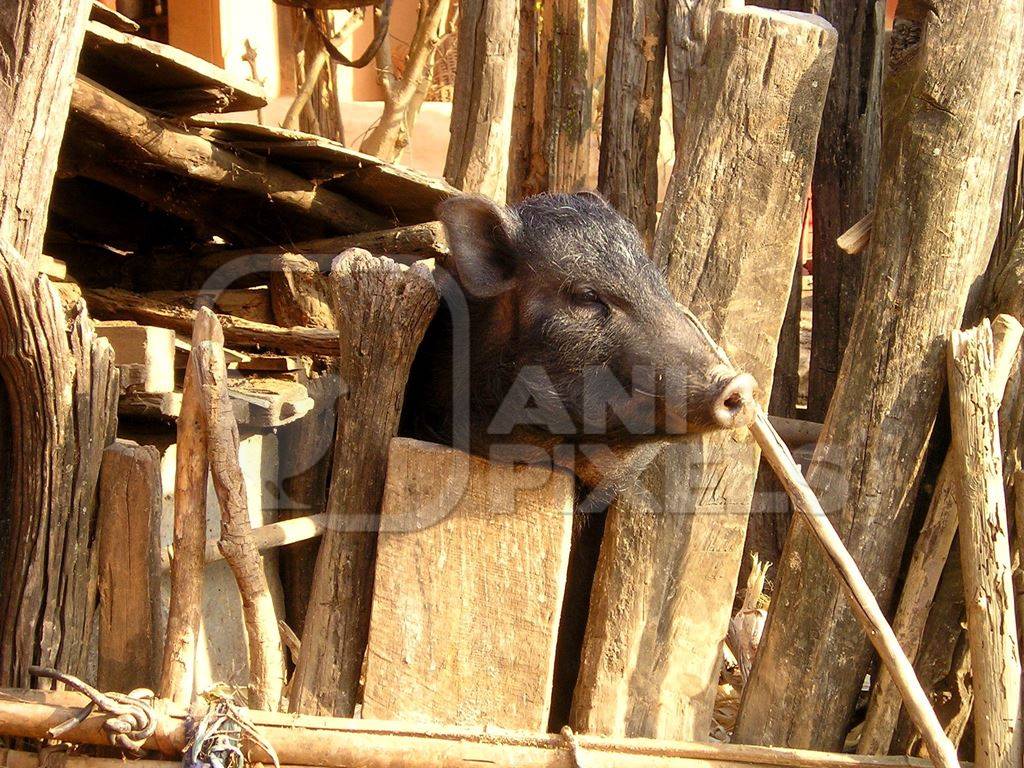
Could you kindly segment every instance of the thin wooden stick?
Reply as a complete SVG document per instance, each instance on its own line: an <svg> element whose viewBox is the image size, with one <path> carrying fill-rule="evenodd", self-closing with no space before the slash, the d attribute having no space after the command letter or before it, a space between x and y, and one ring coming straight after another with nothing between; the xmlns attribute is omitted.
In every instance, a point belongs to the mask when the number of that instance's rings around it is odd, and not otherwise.
<svg viewBox="0 0 1024 768"><path fill-rule="evenodd" d="M733 744L689 743L649 739L606 738L582 735L537 733L249 711L248 716L285 765L346 766L357 765L363 768L454 768L476 763L494 768L568 768L584 765L588 768L810 768L927 768L927 761L905 757L862 756ZM0 736L45 739L48 729L76 715L89 700L82 693L0 690ZM168 702L157 702L156 732L145 742L145 748L164 755L179 757L191 737L189 712ZM64 741L81 744L108 744L104 715L94 713L62 735ZM270 762L262 750L254 746L249 757L255 761ZM5 753L0 749L0 766Z"/></svg>
<svg viewBox="0 0 1024 768"><path fill-rule="evenodd" d="M207 461L205 430L197 381L190 354L190 362L186 369L182 393L182 402L177 424L176 470L174 494L174 525L173 544L176 555L170 569L170 600L159 688L159 695L184 706L190 702L193 692L194 663L200 618L206 521ZM205 308L196 313L192 333L193 348L204 341L211 340L223 343L223 333L212 312Z"/></svg>
<svg viewBox="0 0 1024 768"><path fill-rule="evenodd" d="M276 710L280 703L285 677L284 659L278 622L262 559L253 540L244 478L239 461L239 434L227 391L227 373L222 344L208 341L194 346L190 362L200 389L210 468L221 511L221 527L220 550L235 576L241 598L249 653L249 705L256 709Z"/></svg>
<svg viewBox="0 0 1024 768"><path fill-rule="evenodd" d="M953 453L946 456L937 479L927 514L916 541L892 624L893 629L908 657L915 660L922 643L926 623L958 525L956 494L957 474ZM900 694L887 670L882 668L874 684L867 716L857 749L859 754L887 754L896 728L901 703ZM1024 330L1015 318L1004 314L996 317L992 325L995 348L995 364L991 371L990 385L998 400L1002 398Z"/></svg>
<svg viewBox="0 0 1024 768"><path fill-rule="evenodd" d="M856 564L803 475L792 454L758 405L757 416L750 429L752 435L788 493L797 512L802 515L810 530L834 565L854 612L884 664L894 679L903 697L905 707L927 745L930 758L937 768L957 768L959 764L955 748L944 732L908 658ZM695 316L687 313L695 326L723 362L732 367L731 361Z"/></svg>
<svg viewBox="0 0 1024 768"><path fill-rule="evenodd" d="M974 689L975 764L980 768L1020 768L1022 757L1021 708L1021 669L1013 604L1012 568L1002 470L1002 456L998 427L998 401L989 383L994 362L992 332L987 319L978 328L951 334L947 361L953 438L951 450L956 465L961 556Z"/></svg>

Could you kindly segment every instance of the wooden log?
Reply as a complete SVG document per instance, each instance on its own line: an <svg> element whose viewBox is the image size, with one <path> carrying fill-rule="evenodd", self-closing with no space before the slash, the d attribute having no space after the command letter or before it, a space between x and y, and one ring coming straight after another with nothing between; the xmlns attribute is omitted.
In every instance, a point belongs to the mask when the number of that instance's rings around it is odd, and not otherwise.
<svg viewBox="0 0 1024 768"><path fill-rule="evenodd" d="M335 231L348 232L382 228L386 223L382 218L345 198L262 158L233 151L229 148L212 142L195 132L184 130L147 112L86 78L78 77L71 106L71 119L74 132L97 137L103 142L103 158L78 158L80 174L102 181L109 180L90 173L95 164L120 167L128 171L135 167L164 170L180 180L175 186L176 206L186 205L189 185L213 185L220 194L227 190L242 194L267 211L277 210L322 224ZM172 212L183 210L177 206Z"/></svg>
<svg viewBox="0 0 1024 768"><path fill-rule="evenodd" d="M996 231L998 202L1014 110L1013 85L1020 62L1020 5L997 2L971 5L968 32L965 5L942 2L927 14L916 14L916 4L903 9L914 15L900 22L919 30L927 45L911 46L890 68L885 94L886 114L876 221L867 260L875 266L866 277L839 380L807 477L883 606L888 606L904 545L919 472L941 394L944 338L960 323L969 288L987 260ZM766 630L744 696L734 737L737 741L839 749L872 654L823 557L816 551L807 525L795 522L787 541Z"/></svg>
<svg viewBox="0 0 1024 768"><path fill-rule="evenodd" d="M158 587L151 568L150 557L153 528L159 517L162 493L159 452L152 446L141 446L131 441L119 440L105 449L100 477L98 519L97 523L99 594L99 619L97 684L103 690L130 691L140 687L151 688L155 683L159 653L153 607Z"/></svg>
<svg viewBox="0 0 1024 768"><path fill-rule="evenodd" d="M498 723L504 728L543 732L547 728L558 626L568 564L575 490L572 475L545 468L497 464L439 445L399 438L391 441L379 536L362 710L364 718L482 726Z"/></svg>
<svg viewBox="0 0 1024 768"><path fill-rule="evenodd" d="M811 768L927 768L928 762L921 760L826 753L755 746L616 739L564 734L543 734L363 720L306 716L255 711L247 713L284 765L308 764L328 766L358 765L362 768L453 768L470 763L481 763L501 768L566 768L583 764L591 768ZM25 738L45 738L47 730L77 714L88 700L81 694L68 692L7 691L0 691L0 733ZM187 729L188 712L167 702L160 702L155 733L144 746L164 756L179 757L191 737ZM103 716L93 713L62 736L72 743L108 745ZM112 768L101 758L66 757L70 760L88 760L80 768ZM251 759L267 763L270 757L252 744ZM0 759L9 759L11 752L0 752Z"/></svg>
<svg viewBox="0 0 1024 768"><path fill-rule="evenodd" d="M220 342L204 341L194 346L191 361L199 388L209 464L221 511L221 534L218 546L234 575L240 594L248 644L250 677L248 699L250 707L273 711L279 707L285 679L284 657L277 617L261 556L252 535L246 489L239 460L239 435L227 389L227 370Z"/></svg>
<svg viewBox="0 0 1024 768"><path fill-rule="evenodd" d="M466 192L480 193L499 202L505 200L516 70L516 55L519 37L519 0L462 0L459 7L460 15L457 64L448 150L444 174L449 183Z"/></svg>
<svg viewBox="0 0 1024 768"><path fill-rule="evenodd" d="M814 152L814 141L824 92L809 85L827 82L834 46L834 31L820 20L750 7L718 13L708 43L703 86L693 92L693 102L656 239L655 260L666 272L672 293L725 340L741 369L749 372L762 384L762 404L769 395L777 338L790 292ZM730 619L758 460L757 448L746 434L723 433L669 446L645 474L642 491L623 495L611 508L602 547L571 722L576 730L605 734L701 740L708 737L721 648ZM711 182L723 178L745 179L742 185Z"/></svg>
<svg viewBox="0 0 1024 768"><path fill-rule="evenodd" d="M534 0L519 0L519 32L516 75L509 150L508 178L506 188L506 201L510 204L518 202L528 195L525 186L526 179L530 171L532 155L533 109L539 52L540 8Z"/></svg>
<svg viewBox="0 0 1024 768"><path fill-rule="evenodd" d="M594 10L588 0L554 0L537 5L531 12L526 24L536 24L536 61L523 97L529 104L524 115L529 121L529 128L513 129L513 142L525 137L530 149L522 158L520 167L511 172L510 199L514 200L547 191L573 192L590 186L589 170L593 128L592 121L593 38ZM524 28L520 34L529 34Z"/></svg>
<svg viewBox="0 0 1024 768"><path fill-rule="evenodd" d="M288 253L297 253L315 262L323 273L329 271L331 262L341 252L349 248L362 248L376 255L387 255L401 263L411 264L420 259L437 258L447 255L448 251L443 228L438 221L384 230L299 242L294 244L264 247L255 252L251 249L216 251L199 259L196 274L199 279L221 281L226 285L254 275L274 271L276 257Z"/></svg>
<svg viewBox="0 0 1024 768"><path fill-rule="evenodd" d="M975 764L981 768L1017 768L1022 762L1021 664L1013 602L1009 532L1003 488L1001 447L998 429L999 398L991 385L994 363L992 332L987 320L978 328L964 332L954 331L950 338L948 368L953 436L951 452L954 457L960 527L960 549L963 569L974 691Z"/></svg>
<svg viewBox="0 0 1024 768"><path fill-rule="evenodd" d="M598 176L598 188L615 208L635 224L648 246L653 244L658 193L658 159L666 33L665 6L661 0L616 0L612 6L605 81L605 102L615 107L603 109Z"/></svg>
<svg viewBox="0 0 1024 768"><path fill-rule="evenodd" d="M270 299L276 323L285 327L298 326L315 327L336 330L335 315L330 303L327 281L316 263L296 253L288 253L274 260L276 269L269 274Z"/></svg>
<svg viewBox="0 0 1024 768"><path fill-rule="evenodd" d="M69 327L57 291L4 240L0 238L0 379L4 384L0 401L3 429L0 457L7 478L0 498L4 511L5 533L0 542L0 681L29 685L28 667L33 664L56 665L80 675L88 670L96 603L95 515L96 489L103 449L112 441L116 426L117 374L109 344L96 338L84 306L77 305Z"/></svg>
<svg viewBox="0 0 1024 768"><path fill-rule="evenodd" d="M193 698L194 664L201 611L206 515L208 459L206 429L203 418L200 386L196 368L191 359L196 346L205 341L223 342L223 332L213 313L205 307L196 312L192 336L192 349L183 384L180 415L177 420L177 441L174 498L174 526L173 545L175 554L170 571L170 599L158 691L160 696L186 707Z"/></svg>
<svg viewBox="0 0 1024 768"><path fill-rule="evenodd" d="M918 534L913 553L907 567L899 602L893 621L893 628L908 658L915 659L921 646L929 613L958 525L957 502L957 476L953 453L948 453L937 478L927 514ZM879 673L874 683L868 712L857 748L859 754L887 754L896 726L901 702L891 676L883 669ZM1018 349L1024 329L1015 318L1001 314L992 323L995 354L989 385L997 401L1001 401Z"/></svg>
<svg viewBox="0 0 1024 768"><path fill-rule="evenodd" d="M290 706L292 712L350 714L354 708L368 627L377 521L383 489L387 445L396 432L409 371L416 349L437 307L439 298L430 273L423 265L405 267L356 249L340 255L332 268L331 278L341 332L339 369L346 372L347 394L339 400L331 485L327 511L331 521L321 543L302 638L302 649L292 683Z"/></svg>
<svg viewBox="0 0 1024 768"><path fill-rule="evenodd" d="M41 255L47 220L46 214L69 107L75 74L91 4L90 0L63 2L59 0L16 0L10 3L0 18L0 59L5 62L0 88L0 182L0 237L10 248L34 265Z"/></svg>
<svg viewBox="0 0 1024 768"><path fill-rule="evenodd" d="M194 309L200 306L208 306L216 312L256 322L274 324L268 286L263 285L244 288L227 288L221 289L205 288L198 290L164 290L146 291L145 296L159 302Z"/></svg>
<svg viewBox="0 0 1024 768"><path fill-rule="evenodd" d="M218 315L217 320L222 325L224 337L231 346L272 348L303 354L337 356L338 331L314 328L288 328L245 320L226 315ZM121 289L108 288L104 289L83 289L83 294L91 310L101 317L112 319L130 319L139 323L173 329L180 333L188 333L197 316L195 310L164 304Z"/></svg>
<svg viewBox="0 0 1024 768"><path fill-rule="evenodd" d="M865 270L864 256L845 252L837 240L873 209L877 186L881 128L880 102L885 3L836 0L789 0L783 3L787 9L818 13L835 26L839 35L836 62L826 98L814 172L812 205L814 226L813 251L814 276L813 311L816 322L811 339L811 352L808 376L808 418L822 421L835 388Z"/></svg>

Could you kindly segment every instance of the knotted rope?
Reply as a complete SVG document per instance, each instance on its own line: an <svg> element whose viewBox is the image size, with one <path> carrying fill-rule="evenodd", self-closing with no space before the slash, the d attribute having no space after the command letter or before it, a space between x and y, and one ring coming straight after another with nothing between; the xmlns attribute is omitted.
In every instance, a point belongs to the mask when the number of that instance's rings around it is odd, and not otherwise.
<svg viewBox="0 0 1024 768"><path fill-rule="evenodd" d="M215 689L204 694L209 706L203 717L195 726L195 732L182 760L183 768L244 768L249 764L242 746L242 735L247 736L269 756L275 768L280 768L279 760L273 747L261 734L242 709L235 705L229 693Z"/></svg>
<svg viewBox="0 0 1024 768"><path fill-rule="evenodd" d="M48 738L59 740L62 735L80 724L97 709L107 715L103 728L111 744L130 753L139 753L146 740L155 733L157 722L155 709L144 700L154 698L153 692L146 689L137 689L127 694L113 692L103 693L74 676L47 667L31 666L28 672L35 677L53 679L63 682L66 686L87 696L92 701L65 722L48 730Z"/></svg>

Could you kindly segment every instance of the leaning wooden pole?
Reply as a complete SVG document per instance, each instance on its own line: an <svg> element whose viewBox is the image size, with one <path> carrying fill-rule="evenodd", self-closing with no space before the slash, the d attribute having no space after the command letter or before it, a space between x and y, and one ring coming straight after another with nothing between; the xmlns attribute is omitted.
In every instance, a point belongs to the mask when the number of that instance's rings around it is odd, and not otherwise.
<svg viewBox="0 0 1024 768"><path fill-rule="evenodd" d="M951 451L956 465L961 552L974 690L975 765L979 768L1020 768L1022 760L1021 665L1014 608L1009 532L1003 486L1002 461L998 423L999 400L990 384L994 362L992 331L987 320L974 330L952 333L949 346L948 369L953 438Z"/></svg>
<svg viewBox="0 0 1024 768"><path fill-rule="evenodd" d="M909 659L915 660L921 646L929 613L958 525L957 502L957 472L954 454L949 452L937 478L927 514L919 532L905 576L899 603L891 625ZM891 675L883 667L874 682L868 712L857 748L858 754L887 754L895 732L901 704L900 694ZM1002 400L1004 391L1013 366L1024 329L1016 319L1007 315L1000 315L992 323L995 353L989 384L998 402Z"/></svg>
<svg viewBox="0 0 1024 768"><path fill-rule="evenodd" d="M675 299L693 310L729 348L739 368L760 381L762 404L767 404L776 347L792 283L823 98L828 79L835 46L835 31L820 19L751 7L718 11L709 38L700 87L691 92L690 120L683 136L655 241L655 262L664 269ZM580 732L693 740L709 737L721 649L730 620L758 463L757 448L746 434L717 433L667 447L633 491L620 495L609 512L593 589L580 672L573 701L571 723Z"/></svg>
<svg viewBox="0 0 1024 768"><path fill-rule="evenodd" d="M330 278L334 287L340 333L340 370L345 372L345 388L338 403L333 469L327 509L328 525L320 546L289 704L291 711L312 714L352 715L356 701L368 630L379 507L383 493L388 443L397 431L409 371L418 345L438 306L438 295L432 276L423 264L409 268L354 248L336 258Z"/></svg>
<svg viewBox="0 0 1024 768"><path fill-rule="evenodd" d="M279 707L285 680L284 655L278 621L263 562L252 533L245 482L239 460L239 434L227 390L227 372L222 343L204 340L193 348L190 361L198 385L206 438L206 450L214 486L221 510L221 533L218 545L235 578L241 600L248 648L249 674L248 699L250 708L274 711ZM213 314L204 308L203 312L213 318Z"/></svg>
<svg viewBox="0 0 1024 768"><path fill-rule="evenodd" d="M884 607L891 601L926 447L943 389L944 340L960 323L970 288L987 261L996 234L1000 196L1016 112L1024 7L1021 0L989 0L969 4L940 0L927 8L917 2L900 5L903 48L896 47L884 93L885 123L876 219L867 260L870 264L834 396L807 477ZM734 738L741 742L837 749L842 746L872 654L867 640L856 629L856 617L844 606L841 590L806 523L798 519L790 529L764 636L743 699Z"/></svg>
<svg viewBox="0 0 1024 768"><path fill-rule="evenodd" d="M194 668L201 610L205 544L208 464L205 429L197 372L191 358L185 370L181 408L177 421L176 469L175 473L173 546L175 554L170 567L170 599L158 690L159 696L187 706L193 697ZM193 349L205 340L223 343L223 334L215 317L206 307L197 312L192 337Z"/></svg>

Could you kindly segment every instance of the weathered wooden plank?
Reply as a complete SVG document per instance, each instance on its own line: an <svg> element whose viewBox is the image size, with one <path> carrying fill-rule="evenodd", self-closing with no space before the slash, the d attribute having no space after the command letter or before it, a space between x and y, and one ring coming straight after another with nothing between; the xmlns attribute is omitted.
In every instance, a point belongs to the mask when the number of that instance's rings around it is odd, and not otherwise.
<svg viewBox="0 0 1024 768"><path fill-rule="evenodd" d="M178 48L133 34L127 30L117 30L100 19L88 22L79 67L80 73L115 92L148 109L175 115L193 115L198 113L247 111L267 106L267 99L262 87L249 79L241 77Z"/></svg>
<svg viewBox="0 0 1024 768"><path fill-rule="evenodd" d="M144 326L122 321L101 321L96 324L97 335L108 340L113 349L115 362L122 371L121 389L127 391L154 393L174 392L175 387L175 334L173 330L152 326Z"/></svg>
<svg viewBox="0 0 1024 768"><path fill-rule="evenodd" d="M119 440L105 450L100 478L97 532L99 568L99 621L97 685L103 690L128 691L141 687L155 687L159 653L153 608L157 589L151 555L155 526L159 520L162 492L159 451L154 446L141 446L131 441Z"/></svg>
<svg viewBox="0 0 1024 768"><path fill-rule="evenodd" d="M557 471L492 463L443 446L400 438L391 441L381 516L363 703L364 718L435 722L453 725L499 725L504 728L543 731L547 728L558 625L569 555L574 495L573 477Z"/></svg>

